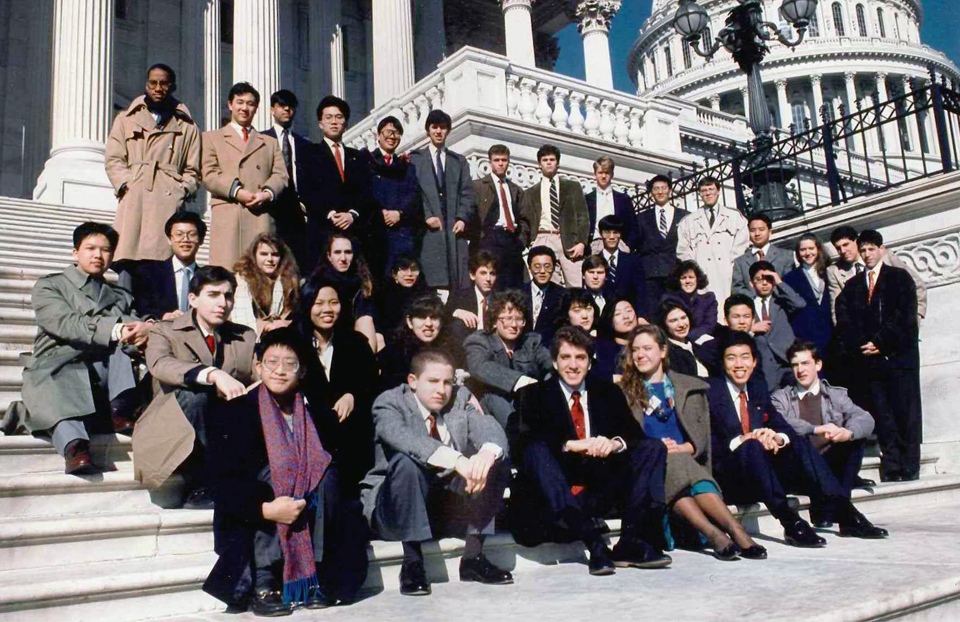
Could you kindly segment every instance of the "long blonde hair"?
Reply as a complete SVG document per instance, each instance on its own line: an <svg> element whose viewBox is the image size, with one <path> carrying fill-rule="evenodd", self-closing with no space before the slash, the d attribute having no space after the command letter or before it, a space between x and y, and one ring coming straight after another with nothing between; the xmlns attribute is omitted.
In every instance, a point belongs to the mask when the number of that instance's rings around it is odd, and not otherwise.
<svg viewBox="0 0 960 622"><path fill-rule="evenodd" d="M618 362L623 372L619 384L631 408L646 409L649 403L649 395L646 385L646 380L637 369L632 359L632 350L635 339L641 335L650 335L661 349L666 349L666 354L662 360L663 373L669 372L669 345L666 334L658 325L640 325L628 335L626 344L619 355Z"/></svg>
<svg viewBox="0 0 960 622"><path fill-rule="evenodd" d="M282 285L284 296L284 315L296 308L298 300L300 278L292 252L278 235L271 233L262 233L255 238L239 261L234 265L234 272L246 282L252 296L255 315L259 318L269 315L272 304L274 281L257 266L256 255L260 245L265 244L277 250L281 256L277 276Z"/></svg>

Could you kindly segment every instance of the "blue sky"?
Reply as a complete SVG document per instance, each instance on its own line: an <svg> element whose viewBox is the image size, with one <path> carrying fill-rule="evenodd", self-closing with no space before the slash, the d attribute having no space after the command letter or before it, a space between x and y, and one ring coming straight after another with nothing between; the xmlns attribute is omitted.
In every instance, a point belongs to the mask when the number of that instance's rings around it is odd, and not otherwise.
<svg viewBox="0 0 960 622"><path fill-rule="evenodd" d="M610 42L615 88L622 91L633 93L635 88L626 71L627 56L643 21L649 16L652 0L625 0L611 27ZM946 53L955 63L960 64L960 37L956 36L960 28L960 14L956 6L957 0L923 0L924 14L921 36L923 42ZM581 40L574 24L570 25L558 34L561 50L556 69L560 73L580 78L584 78L584 64Z"/></svg>

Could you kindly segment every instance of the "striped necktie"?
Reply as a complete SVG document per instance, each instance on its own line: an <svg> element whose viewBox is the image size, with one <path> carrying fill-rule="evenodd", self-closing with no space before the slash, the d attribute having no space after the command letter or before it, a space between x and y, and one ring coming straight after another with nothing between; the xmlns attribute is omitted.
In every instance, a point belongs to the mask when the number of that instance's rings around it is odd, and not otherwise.
<svg viewBox="0 0 960 622"><path fill-rule="evenodd" d="M666 237L668 233L667 223L667 219L665 211L665 207L661 206L659 209L659 222L658 227L660 232L663 237Z"/></svg>
<svg viewBox="0 0 960 622"><path fill-rule="evenodd" d="M558 192L558 180L555 178L550 181L550 189L549 193L551 216L551 224L558 232L560 229L560 206Z"/></svg>

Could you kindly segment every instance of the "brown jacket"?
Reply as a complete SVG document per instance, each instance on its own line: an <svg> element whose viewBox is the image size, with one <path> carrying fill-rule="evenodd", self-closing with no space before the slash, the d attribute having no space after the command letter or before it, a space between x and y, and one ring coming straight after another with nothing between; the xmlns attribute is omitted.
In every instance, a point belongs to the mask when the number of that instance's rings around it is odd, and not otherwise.
<svg viewBox="0 0 960 622"><path fill-rule="evenodd" d="M560 179L559 193L560 209L560 237L565 253L578 243L583 243L585 248L589 241L589 216L581 185L574 180ZM537 183L523 191L520 202L520 221L519 225L521 241L528 247L537 236L541 217L541 183Z"/></svg>
<svg viewBox="0 0 960 622"><path fill-rule="evenodd" d="M252 131L246 144L233 126L229 124L222 128L204 133L202 148L202 175L204 185L211 194L210 264L232 269L257 234L275 231L274 217L270 214L273 203L251 210L229 197L234 181L239 181L243 189L253 192L268 188L277 199L289 181L278 142L272 137Z"/></svg>
<svg viewBox="0 0 960 622"><path fill-rule="evenodd" d="M127 109L116 116L107 142L105 170L116 192L126 185L126 189L118 205L114 226L121 236L113 260L164 260L173 255L163 230L167 219L198 190L200 182L200 132L185 105L178 102L174 114L164 127L158 128L141 95Z"/></svg>
<svg viewBox="0 0 960 622"><path fill-rule="evenodd" d="M492 173L474 182L476 198L478 225L482 238L485 229L489 230L496 225L500 215L499 188ZM506 187L505 192L509 194L509 198L512 208L511 216L515 226L518 226L520 199L523 190L510 180L506 180Z"/></svg>

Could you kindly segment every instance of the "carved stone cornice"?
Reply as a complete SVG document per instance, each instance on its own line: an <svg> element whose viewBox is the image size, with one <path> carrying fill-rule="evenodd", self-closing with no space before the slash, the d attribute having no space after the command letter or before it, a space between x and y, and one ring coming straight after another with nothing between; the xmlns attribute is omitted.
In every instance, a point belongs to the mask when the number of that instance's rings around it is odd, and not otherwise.
<svg viewBox="0 0 960 622"><path fill-rule="evenodd" d="M892 248L899 258L916 270L928 287L935 287L960 282L960 232L954 232Z"/></svg>

